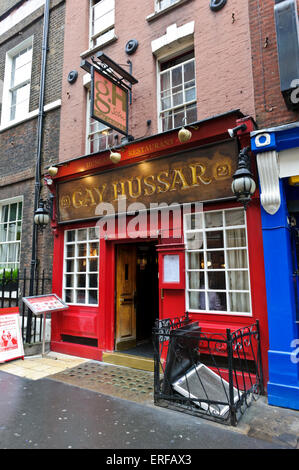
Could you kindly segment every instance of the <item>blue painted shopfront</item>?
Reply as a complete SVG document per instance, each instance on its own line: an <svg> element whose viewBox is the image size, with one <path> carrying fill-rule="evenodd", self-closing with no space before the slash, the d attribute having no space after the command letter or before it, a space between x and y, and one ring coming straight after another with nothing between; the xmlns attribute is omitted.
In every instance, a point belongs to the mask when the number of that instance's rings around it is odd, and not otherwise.
<svg viewBox="0 0 299 470"><path fill-rule="evenodd" d="M269 404L299 410L299 281L299 144L299 123L293 123L288 125L252 132L251 137L251 149L256 155L261 195L262 224L266 282L269 335L269 380L267 390Z"/></svg>

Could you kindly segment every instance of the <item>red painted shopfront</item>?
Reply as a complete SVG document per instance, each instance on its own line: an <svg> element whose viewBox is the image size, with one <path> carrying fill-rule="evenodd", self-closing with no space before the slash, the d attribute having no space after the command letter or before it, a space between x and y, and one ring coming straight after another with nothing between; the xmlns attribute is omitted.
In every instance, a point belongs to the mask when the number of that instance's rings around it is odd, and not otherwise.
<svg viewBox="0 0 299 470"><path fill-rule="evenodd" d="M122 158L119 164L112 165L107 151L60 163L58 173L54 180L56 200L56 219L52 224L54 229L53 290L69 304L69 310L52 315L51 350L101 361L103 352L129 349L150 338L155 319L181 316L186 312L198 320L203 330L219 332L252 324L259 318L264 374L267 379L268 334L259 195L257 190L246 211L236 201L231 191L232 174L236 171L239 149L249 145L249 134L253 127L252 120L244 118L239 111L235 111L200 122L192 128L192 139L184 145L179 142L176 130L129 143L121 151ZM227 131L246 119L248 129L233 140L229 136ZM100 230L102 218L110 209L110 216ZM167 209L153 208L151 206L164 203ZM199 225L193 225L198 213Z"/></svg>

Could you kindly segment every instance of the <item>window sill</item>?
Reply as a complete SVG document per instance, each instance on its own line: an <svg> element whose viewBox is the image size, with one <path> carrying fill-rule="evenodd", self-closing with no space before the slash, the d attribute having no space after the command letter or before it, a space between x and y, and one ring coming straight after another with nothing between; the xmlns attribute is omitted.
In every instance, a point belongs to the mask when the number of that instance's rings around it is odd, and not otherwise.
<svg viewBox="0 0 299 470"><path fill-rule="evenodd" d="M178 0L178 2L168 7L163 9L164 10L157 11L153 13L146 17L147 22L150 22L155 20L161 16L168 13L178 7L190 1L191 0Z"/></svg>
<svg viewBox="0 0 299 470"><path fill-rule="evenodd" d="M79 55L83 59L84 59L101 50L102 48L107 46L114 42L118 39L118 36L114 35L114 37L103 43L85 51Z"/></svg>
<svg viewBox="0 0 299 470"><path fill-rule="evenodd" d="M35 118L38 116L39 110L37 109L20 118L13 121L6 122L6 123L0 126L0 133L16 126L23 123ZM47 112L55 109L61 106L61 101L60 99L56 101L48 104L49 105L44 106L44 112Z"/></svg>

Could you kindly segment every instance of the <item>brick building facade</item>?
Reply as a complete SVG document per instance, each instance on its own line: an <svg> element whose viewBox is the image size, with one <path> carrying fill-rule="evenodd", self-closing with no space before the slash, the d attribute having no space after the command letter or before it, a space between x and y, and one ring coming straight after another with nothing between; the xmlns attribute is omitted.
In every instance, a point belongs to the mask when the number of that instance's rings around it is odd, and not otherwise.
<svg viewBox="0 0 299 470"><path fill-rule="evenodd" d="M0 259L0 267L14 268L19 266L21 274L24 268L30 271L31 259L36 165L38 138L38 118L40 94L44 15L44 1L35 2L5 1L1 3L0 18L0 80L4 88L0 108L1 117L0 138L0 202L2 210L18 201L22 202L21 233L16 234L20 245L20 252L8 257L3 244ZM64 1L54 0L50 2L50 11L44 99L44 115L42 132L41 175L45 174L43 170L58 158L63 54L64 32ZM47 276L51 276L52 264L45 252L54 243L51 231L46 229L42 235L38 235L37 248L37 255L40 270L45 269ZM15 89L16 96L29 85L30 91L28 97L29 102L24 104L24 108L12 112L13 89L7 89L7 83L12 77L8 77L12 70L17 81ZM28 60L28 75L26 84L19 84L26 70L17 75L15 62L24 52L23 45L31 44L26 52L32 53ZM47 199L49 190L42 185L41 198ZM23 99L18 97L16 102L19 107L18 100Z"/></svg>

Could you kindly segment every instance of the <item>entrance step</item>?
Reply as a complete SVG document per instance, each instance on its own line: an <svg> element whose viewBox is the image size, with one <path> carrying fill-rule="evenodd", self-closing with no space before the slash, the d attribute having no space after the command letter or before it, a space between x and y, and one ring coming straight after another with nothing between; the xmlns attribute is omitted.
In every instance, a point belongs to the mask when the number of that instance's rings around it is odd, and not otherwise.
<svg viewBox="0 0 299 470"><path fill-rule="evenodd" d="M116 352L103 352L102 361L106 363L128 367L141 370L149 371L154 372L154 360L149 358L122 353Z"/></svg>

